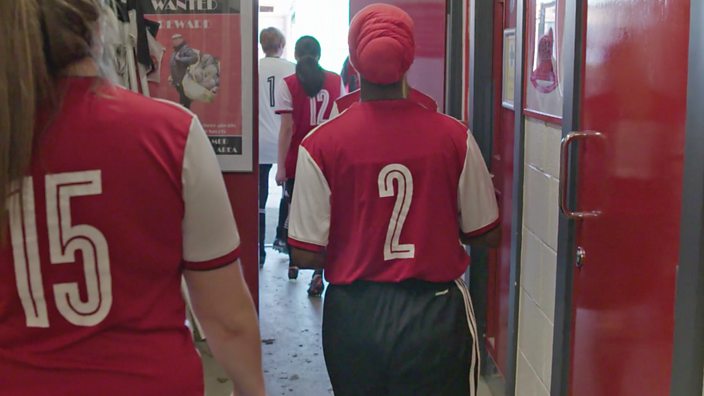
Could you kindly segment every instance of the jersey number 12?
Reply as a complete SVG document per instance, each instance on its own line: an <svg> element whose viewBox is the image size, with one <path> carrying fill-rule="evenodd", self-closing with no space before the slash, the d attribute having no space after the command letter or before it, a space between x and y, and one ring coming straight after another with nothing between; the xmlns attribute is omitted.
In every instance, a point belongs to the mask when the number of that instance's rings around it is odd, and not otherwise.
<svg viewBox="0 0 704 396"><path fill-rule="evenodd" d="M326 111L330 101L330 95L327 90L323 89L314 97L310 97L310 126L316 126L322 124L325 120L325 111ZM318 102L321 102L321 104L318 108Z"/></svg>
<svg viewBox="0 0 704 396"><path fill-rule="evenodd" d="M111 309L112 301L110 261L107 241L103 234L92 226L84 224L72 224L71 201L72 197L102 195L101 171L89 171L46 175L46 213L50 262L57 265L75 263L78 251L82 258L85 282L86 300L82 300L77 282L66 282L53 285L53 294L58 311L67 321L77 326L94 326L103 321ZM33 179L27 176L22 183L22 194L15 193L8 201L13 258L17 290L25 313L27 327L49 328L49 321L42 277L37 233Z"/></svg>
<svg viewBox="0 0 704 396"><path fill-rule="evenodd" d="M413 179L410 171L406 166L399 164L391 164L384 167L380 173L378 179L379 194L382 198L394 196L394 181L396 182L398 191L396 195L396 200L388 228L384 249L384 260L389 261L395 259L410 259L415 257L415 244L400 244L399 239L410 208L413 194Z"/></svg>

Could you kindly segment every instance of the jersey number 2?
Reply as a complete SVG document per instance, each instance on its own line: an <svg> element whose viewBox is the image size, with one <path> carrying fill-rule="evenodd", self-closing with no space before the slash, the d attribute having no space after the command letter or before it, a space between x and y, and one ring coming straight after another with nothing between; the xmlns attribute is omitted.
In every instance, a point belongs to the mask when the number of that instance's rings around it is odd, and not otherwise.
<svg viewBox="0 0 704 396"><path fill-rule="evenodd" d="M406 166L399 164L391 164L384 167L380 173L378 179L379 196L383 198L394 196L394 181L396 182L398 191L396 195L396 200L388 228L384 249L384 260L387 261L395 259L410 259L415 257L415 244L400 244L399 239L410 208L413 194L413 179L410 171Z"/></svg>
<svg viewBox="0 0 704 396"><path fill-rule="evenodd" d="M107 240L99 230L89 225L72 223L71 202L72 197L102 195L101 171L90 171L46 175L46 207L50 260L52 264L75 263L77 251L81 253L85 280L86 300L81 299L79 285L75 282L53 284L53 291L58 312L69 322L78 326L94 326L103 321L111 309L112 301L110 262ZM14 194L8 202L12 248L17 290L24 310L27 327L50 327L42 277L37 234L33 180L29 177L22 182L22 194Z"/></svg>
<svg viewBox="0 0 704 396"><path fill-rule="evenodd" d="M330 95L327 90L323 89L316 96L310 98L310 126L316 126L322 124L325 120L325 112L328 106L330 99ZM322 102L319 108L318 106L318 102Z"/></svg>

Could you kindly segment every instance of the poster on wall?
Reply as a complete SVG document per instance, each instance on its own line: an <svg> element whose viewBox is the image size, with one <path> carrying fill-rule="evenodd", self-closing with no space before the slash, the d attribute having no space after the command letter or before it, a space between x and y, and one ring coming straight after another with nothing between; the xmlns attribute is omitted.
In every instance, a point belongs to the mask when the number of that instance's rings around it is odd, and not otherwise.
<svg viewBox="0 0 704 396"><path fill-rule="evenodd" d="M516 33L516 29L504 29L503 50L503 66L502 97L502 104L504 108L514 109L515 76L516 54L516 40L515 42Z"/></svg>
<svg viewBox="0 0 704 396"><path fill-rule="evenodd" d="M149 77L151 95L179 103L197 115L206 131L223 171L252 171L252 129L244 126L243 107L245 103L243 89L243 58L242 37L242 19L239 0L142 0L145 8L145 18L160 24L153 45L161 49L160 56L152 59L158 65Z"/></svg>
<svg viewBox="0 0 704 396"><path fill-rule="evenodd" d="M560 122L563 110L563 58L564 8L564 0L529 0L528 13L527 17L528 23L526 37L526 64L525 111L527 115L553 122Z"/></svg>

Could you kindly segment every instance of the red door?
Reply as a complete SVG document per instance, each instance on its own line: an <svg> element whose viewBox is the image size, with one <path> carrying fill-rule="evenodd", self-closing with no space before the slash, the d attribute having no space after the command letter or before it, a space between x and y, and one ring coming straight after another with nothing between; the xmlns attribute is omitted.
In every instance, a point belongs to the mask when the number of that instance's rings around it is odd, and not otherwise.
<svg viewBox="0 0 704 396"><path fill-rule="evenodd" d="M582 103L580 115L582 130L602 132L604 138L586 137L580 147L577 194L581 211L599 210L598 216L577 221L576 244L586 252L582 267L574 271L572 352L570 380L571 396L660 396L669 394L673 339L675 277L678 255L688 64L689 0L612 0L588 2Z"/></svg>
<svg viewBox="0 0 704 396"><path fill-rule="evenodd" d="M502 240L500 246L489 253L489 277L487 297L487 315L486 348L502 376L507 372L508 344L509 339L508 332L510 276L512 200L514 153L514 129L515 115L512 107L503 105L503 79L512 77L503 75L505 33L516 29L516 1L494 1L494 42L493 46L494 108L492 155L490 162L502 220Z"/></svg>

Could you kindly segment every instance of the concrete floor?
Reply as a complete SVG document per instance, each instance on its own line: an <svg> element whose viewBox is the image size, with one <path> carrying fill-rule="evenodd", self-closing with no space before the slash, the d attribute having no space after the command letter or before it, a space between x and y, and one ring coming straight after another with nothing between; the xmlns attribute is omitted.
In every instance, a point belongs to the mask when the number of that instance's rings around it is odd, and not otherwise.
<svg viewBox="0 0 704 396"><path fill-rule="evenodd" d="M260 272L260 317L262 340L263 364L268 395L316 396L333 395L324 362L321 340L322 306L322 298L309 298L306 292L312 271L301 271L298 281L287 280L288 257L269 249L266 265ZM229 396L232 388L231 384L215 361L204 343L199 344L204 364L207 396Z"/></svg>
<svg viewBox="0 0 704 396"><path fill-rule="evenodd" d="M260 316L264 370L268 396L324 396L333 394L325 366L321 342L322 298L309 298L306 293L312 271L301 271L298 280L292 281L287 280L288 257L267 248L267 260L260 272ZM222 370L213 359L204 342L199 344L204 365L206 388L206 396L230 396L233 388ZM266 242L270 244L273 240L281 189L270 182L270 195L267 205L267 225ZM484 383L480 383L479 396L492 396L488 388ZM276 171L272 169L272 179Z"/></svg>
<svg viewBox="0 0 704 396"><path fill-rule="evenodd" d="M297 281L289 281L287 277L288 259L285 255L269 250L266 264L260 272L260 316L263 345L263 363L268 396L320 396L333 395L324 362L321 342L322 298L308 298L306 292L311 271L302 271ZM206 396L229 396L232 391L232 385L222 370L213 359L205 343L199 343L204 365L206 384ZM493 396L484 382L480 383L479 396Z"/></svg>
<svg viewBox="0 0 704 396"><path fill-rule="evenodd" d="M301 271L298 280L289 281L287 277L288 261L287 256L271 251L264 267L260 272L260 299L261 327L263 343L264 365L268 394L272 396L277 395L333 395L324 362L321 334L322 322L322 298L308 298L307 287L313 271Z"/></svg>

